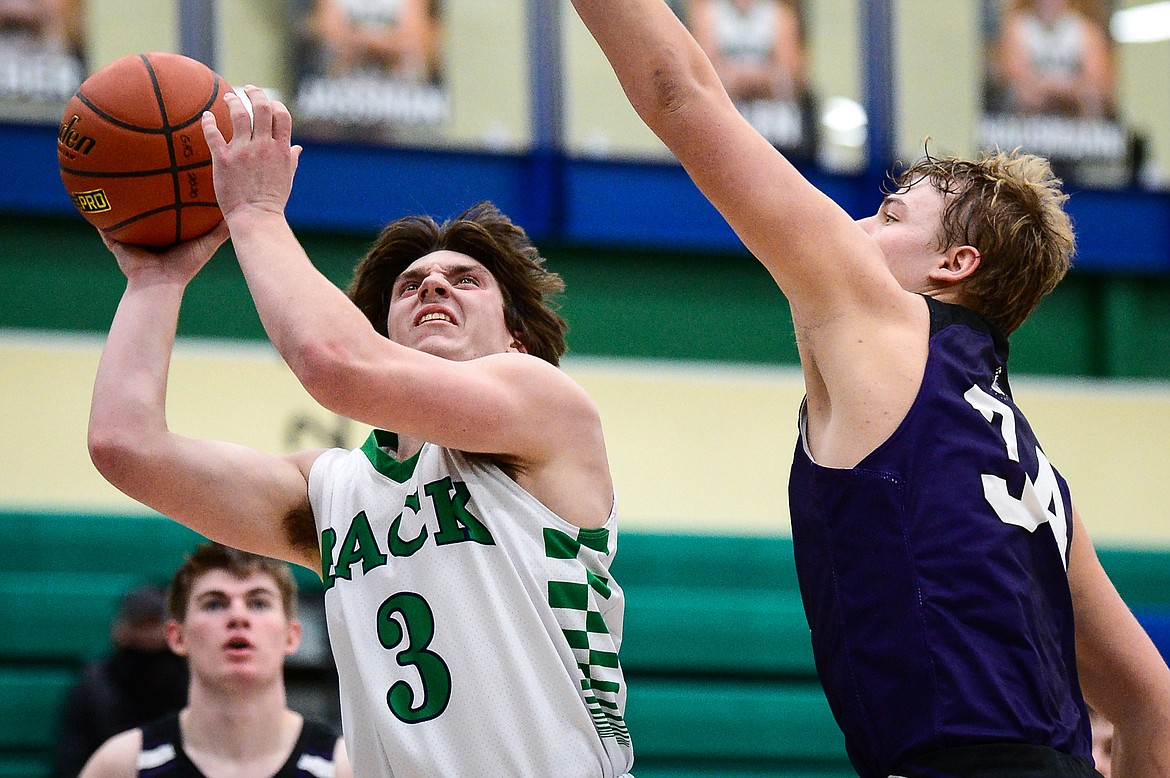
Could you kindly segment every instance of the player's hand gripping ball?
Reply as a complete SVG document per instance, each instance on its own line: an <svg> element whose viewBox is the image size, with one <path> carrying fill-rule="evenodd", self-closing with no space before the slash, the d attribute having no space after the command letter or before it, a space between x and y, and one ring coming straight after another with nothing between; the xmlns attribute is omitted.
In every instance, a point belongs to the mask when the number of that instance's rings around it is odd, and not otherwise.
<svg viewBox="0 0 1170 778"><path fill-rule="evenodd" d="M230 89L223 79L203 63L173 53L145 53L123 57L98 70L82 83L63 114L57 147L62 180L76 208L86 220L118 241L149 247L164 247L205 234L223 219L213 190L211 158L201 127L202 112L211 110L223 135L230 140L233 127L223 97Z"/></svg>

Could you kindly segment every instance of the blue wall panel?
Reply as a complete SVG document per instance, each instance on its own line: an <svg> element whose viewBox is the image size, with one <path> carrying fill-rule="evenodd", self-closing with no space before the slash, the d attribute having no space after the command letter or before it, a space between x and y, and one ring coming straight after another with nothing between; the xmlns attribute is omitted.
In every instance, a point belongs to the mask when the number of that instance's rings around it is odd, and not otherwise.
<svg viewBox="0 0 1170 778"><path fill-rule="evenodd" d="M449 217L481 199L490 199L540 241L701 251L741 249L738 239L677 164L570 159L546 151L522 156L314 143L306 145L288 211L293 226L327 231L373 233L390 219L413 212ZM1073 192L1069 206L1079 237L1078 270L1170 275L1170 193L1132 190ZM0 161L7 185L0 188L0 210L17 214L70 214L74 211L60 181L56 160L56 128L44 125L0 124ZM810 180L856 218L872 213L881 200L879 175L833 176L806 170Z"/></svg>

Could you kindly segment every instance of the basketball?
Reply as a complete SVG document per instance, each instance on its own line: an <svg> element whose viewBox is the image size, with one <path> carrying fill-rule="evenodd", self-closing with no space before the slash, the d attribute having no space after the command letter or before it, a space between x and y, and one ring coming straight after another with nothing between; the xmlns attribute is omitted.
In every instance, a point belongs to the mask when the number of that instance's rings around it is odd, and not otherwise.
<svg viewBox="0 0 1170 778"><path fill-rule="evenodd" d="M225 81L207 66L191 58L171 53L144 53L123 57L96 71L82 83L63 113L57 147L62 181L78 212L89 222L118 241L158 248L205 234L223 220L213 189L210 153L201 129L201 115L211 109L225 138L231 138L231 123L223 95L230 90Z"/></svg>

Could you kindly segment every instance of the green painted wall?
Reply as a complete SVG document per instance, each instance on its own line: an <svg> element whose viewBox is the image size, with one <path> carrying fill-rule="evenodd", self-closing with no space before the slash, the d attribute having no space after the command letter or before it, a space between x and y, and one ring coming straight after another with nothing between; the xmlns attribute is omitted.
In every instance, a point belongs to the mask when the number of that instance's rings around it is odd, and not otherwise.
<svg viewBox="0 0 1170 778"><path fill-rule="evenodd" d="M574 355L733 361L768 364L796 364L797 358L786 302L763 269L745 253L708 255L546 245L549 266L566 277L567 290L561 310L570 323L569 347ZM1170 379L1170 279L1078 274L1074 272L1011 339L1015 373ZM6 251L0 263L0 327L101 333L107 329L124 284L115 263L89 226L77 220L0 216ZM183 336L262 339L264 334L230 250L225 250L193 281L179 324ZM304 234L300 237L319 268L340 287L347 283L355 261L375 236Z"/></svg>

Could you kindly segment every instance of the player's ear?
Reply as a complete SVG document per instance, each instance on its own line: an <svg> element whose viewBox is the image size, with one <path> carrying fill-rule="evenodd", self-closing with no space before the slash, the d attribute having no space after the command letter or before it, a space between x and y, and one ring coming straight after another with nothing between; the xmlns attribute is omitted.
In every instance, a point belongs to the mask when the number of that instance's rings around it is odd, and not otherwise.
<svg viewBox="0 0 1170 778"><path fill-rule="evenodd" d="M286 656L290 656L297 651L301 642L303 635L303 630L301 622L297 619L293 619L288 622L286 634L286 641L285 652Z"/></svg>
<svg viewBox="0 0 1170 778"><path fill-rule="evenodd" d="M181 657L187 656L187 652L185 644L185 636L183 630L183 625L175 619L168 619L164 625L164 632L169 647L172 652Z"/></svg>
<svg viewBox="0 0 1170 778"><path fill-rule="evenodd" d="M931 271L930 275L932 279L949 285L961 282L969 278L979 266L981 259L981 254L974 246L964 245L950 248L940 261L938 267Z"/></svg>

